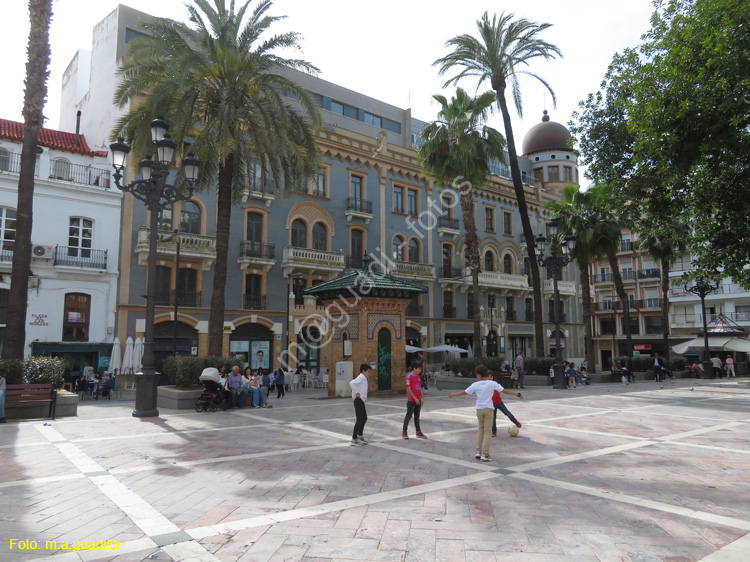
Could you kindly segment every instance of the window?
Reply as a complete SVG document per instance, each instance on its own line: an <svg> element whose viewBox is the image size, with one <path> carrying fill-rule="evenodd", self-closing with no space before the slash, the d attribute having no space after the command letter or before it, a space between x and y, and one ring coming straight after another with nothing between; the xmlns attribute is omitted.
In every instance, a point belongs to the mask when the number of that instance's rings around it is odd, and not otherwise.
<svg viewBox="0 0 750 562"><path fill-rule="evenodd" d="M503 212L503 235L512 235L513 231L512 224L512 212Z"/></svg>
<svg viewBox="0 0 750 562"><path fill-rule="evenodd" d="M600 335L616 335L615 330L615 320L611 318L609 319L602 318L600 321Z"/></svg>
<svg viewBox="0 0 750 562"><path fill-rule="evenodd" d="M453 198L447 195L441 196L441 213L443 217L450 218L452 215L453 202Z"/></svg>
<svg viewBox="0 0 750 562"><path fill-rule="evenodd" d="M408 250L409 254L409 262L414 263L419 263L420 259L419 255L420 253L419 243L416 238L412 238L409 242Z"/></svg>
<svg viewBox="0 0 750 562"><path fill-rule="evenodd" d="M490 232L494 232L495 228L495 212L493 208L489 207L485 207L485 231Z"/></svg>
<svg viewBox="0 0 750 562"><path fill-rule="evenodd" d="M493 294L488 294L487 297L487 307L490 309L496 309L496 296Z"/></svg>
<svg viewBox="0 0 750 562"><path fill-rule="evenodd" d="M292 246L299 248L307 248L307 229L305 224L302 220L296 219L292 224Z"/></svg>
<svg viewBox="0 0 750 562"><path fill-rule="evenodd" d="M552 182L559 182L559 166L549 166L548 169L548 173L549 181Z"/></svg>
<svg viewBox="0 0 750 562"><path fill-rule="evenodd" d="M172 231L172 209L171 205L166 206L159 211L159 215L157 221L157 230L163 230Z"/></svg>
<svg viewBox="0 0 750 562"><path fill-rule="evenodd" d="M364 111L364 122L371 125L378 127L382 127L382 121L380 117L369 113Z"/></svg>
<svg viewBox="0 0 750 562"><path fill-rule="evenodd" d="M294 278L292 288L294 295L294 301L295 305L304 305L304 297L303 292L306 287L306 279L302 278Z"/></svg>
<svg viewBox="0 0 750 562"><path fill-rule="evenodd" d="M405 242L404 238L400 236L396 236L393 240L393 248L392 255L396 261L405 261Z"/></svg>
<svg viewBox="0 0 750 562"><path fill-rule="evenodd" d="M63 180L67 180L71 178L70 172L71 168L70 162L63 158L58 158L53 161L52 170L52 176L58 179Z"/></svg>
<svg viewBox="0 0 750 562"><path fill-rule="evenodd" d="M418 206L417 191L409 188L408 193L408 214L412 216L417 216L418 212Z"/></svg>
<svg viewBox="0 0 750 562"><path fill-rule="evenodd" d="M16 228L16 211L17 210L5 207L0 207L0 241L2 244L2 250L13 250L15 240Z"/></svg>
<svg viewBox="0 0 750 562"><path fill-rule="evenodd" d="M326 170L323 168L319 168L313 178L313 195L324 197L326 196L327 189L326 180Z"/></svg>
<svg viewBox="0 0 750 562"><path fill-rule="evenodd" d="M450 291L444 291L443 296L443 316L446 318L455 318L455 309L453 305L453 293Z"/></svg>
<svg viewBox="0 0 750 562"><path fill-rule="evenodd" d="M65 295L64 306L63 331L62 338L63 341L88 341L89 322L90 310L90 295L79 293L69 293Z"/></svg>
<svg viewBox="0 0 750 562"><path fill-rule="evenodd" d="M663 333L663 325L661 317L645 317L645 335L659 335Z"/></svg>
<svg viewBox="0 0 750 562"><path fill-rule="evenodd" d="M69 224L68 255L76 257L91 258L91 253L93 233L93 220L77 217L70 217Z"/></svg>
<svg viewBox="0 0 750 562"><path fill-rule="evenodd" d="M341 115L345 114L344 113L344 105L338 102L332 100L331 103L331 112Z"/></svg>
<svg viewBox="0 0 750 562"><path fill-rule="evenodd" d="M487 251L484 256L484 270L487 271L494 271L494 255L491 251Z"/></svg>
<svg viewBox="0 0 750 562"><path fill-rule="evenodd" d="M350 236L350 255L352 259L352 267L362 268L362 260L364 253L363 231L356 229L352 229Z"/></svg>
<svg viewBox="0 0 750 562"><path fill-rule="evenodd" d="M452 257L453 255L453 250L452 246L448 244L444 244L442 248L442 264L444 269L451 270L453 261ZM452 277L450 274L447 276Z"/></svg>
<svg viewBox="0 0 750 562"><path fill-rule="evenodd" d="M172 271L169 267L157 265L156 270L156 305L168 305L172 302L170 298L171 294L172 280Z"/></svg>
<svg viewBox="0 0 750 562"><path fill-rule="evenodd" d="M503 256L503 272L507 274L511 274L513 273L512 268L512 259L510 255L511 254L507 254Z"/></svg>
<svg viewBox="0 0 750 562"><path fill-rule="evenodd" d="M9 289L0 289L0 351L1 353L4 340L4 335L7 319L7 311L8 303Z"/></svg>
<svg viewBox="0 0 750 562"><path fill-rule="evenodd" d="M190 268L180 268L177 274L176 283L176 297L178 305L183 306L199 306L197 287L197 270Z"/></svg>
<svg viewBox="0 0 750 562"><path fill-rule="evenodd" d="M474 296L473 292L469 292L471 293L467 293L467 318L469 319L473 319L474 317Z"/></svg>
<svg viewBox="0 0 750 562"><path fill-rule="evenodd" d="M263 217L260 213L251 212L247 214L246 222L247 230L247 241L255 245L261 244L263 239Z"/></svg>
<svg viewBox="0 0 750 562"><path fill-rule="evenodd" d="M632 316L634 317L630 317L630 323L629 321L630 327L631 335L639 335L640 333L639 324L639 320L637 316ZM625 318L620 318L621 326L622 333L625 333Z"/></svg>
<svg viewBox="0 0 750 562"><path fill-rule="evenodd" d="M201 211L197 204L191 201L183 202L181 209L180 226L180 232L191 234L201 234Z"/></svg>
<svg viewBox="0 0 750 562"><path fill-rule="evenodd" d="M327 230L324 224L318 221L313 227L313 249L317 250L326 251L327 249Z"/></svg>
<svg viewBox="0 0 750 562"><path fill-rule="evenodd" d="M245 277L244 309L249 310L254 310L263 309L262 286L262 279L261 275L255 274L247 274Z"/></svg>
<svg viewBox="0 0 750 562"><path fill-rule="evenodd" d="M404 187L396 186L394 188L394 212L400 213L404 213L403 188Z"/></svg>
<svg viewBox="0 0 750 562"><path fill-rule="evenodd" d="M0 149L0 171L10 171L10 153L4 149Z"/></svg>
<svg viewBox="0 0 750 562"><path fill-rule="evenodd" d="M362 176L352 175L350 180L351 184L351 197L356 200L360 200L363 199L363 185Z"/></svg>
<svg viewBox="0 0 750 562"><path fill-rule="evenodd" d="M567 182L571 182L572 180L572 168L568 166L564 166L563 169L563 181Z"/></svg>
<svg viewBox="0 0 750 562"><path fill-rule="evenodd" d="M533 170L533 176L535 181L540 181L538 182L544 183L544 175L543 170L542 168L538 168Z"/></svg>

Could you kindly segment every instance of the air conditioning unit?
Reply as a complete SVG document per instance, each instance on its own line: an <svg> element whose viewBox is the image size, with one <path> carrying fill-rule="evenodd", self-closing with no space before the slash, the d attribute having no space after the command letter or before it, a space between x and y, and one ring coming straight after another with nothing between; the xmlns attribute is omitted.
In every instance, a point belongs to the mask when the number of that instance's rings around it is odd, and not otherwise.
<svg viewBox="0 0 750 562"><path fill-rule="evenodd" d="M32 245L32 257L36 259L53 259L54 250L52 246L38 245Z"/></svg>

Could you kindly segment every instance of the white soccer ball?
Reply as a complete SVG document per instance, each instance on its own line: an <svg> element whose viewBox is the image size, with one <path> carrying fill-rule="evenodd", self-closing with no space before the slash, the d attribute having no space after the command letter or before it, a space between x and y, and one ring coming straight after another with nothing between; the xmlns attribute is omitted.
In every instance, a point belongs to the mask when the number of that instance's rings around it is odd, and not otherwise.
<svg viewBox="0 0 750 562"><path fill-rule="evenodd" d="M509 435L514 437L519 435L519 429L517 426L513 425L508 427L508 431Z"/></svg>

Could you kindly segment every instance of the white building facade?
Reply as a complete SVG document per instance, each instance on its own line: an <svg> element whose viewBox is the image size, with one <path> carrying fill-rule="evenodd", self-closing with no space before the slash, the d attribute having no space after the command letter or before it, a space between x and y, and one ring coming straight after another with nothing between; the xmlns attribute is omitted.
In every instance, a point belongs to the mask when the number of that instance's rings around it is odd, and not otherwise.
<svg viewBox="0 0 750 562"><path fill-rule="evenodd" d="M88 366L98 370L107 370L114 334L117 291L121 204L122 194L111 182L107 152L90 150L84 136L42 128L39 139L35 182L32 239L32 257L26 325L26 355L48 355L61 357L66 363L67 373L71 378ZM2 244L0 255L0 307L3 313L7 303L15 235L15 221L23 130L23 123L0 120L0 237ZM4 333L5 318L2 313L0 328Z"/></svg>

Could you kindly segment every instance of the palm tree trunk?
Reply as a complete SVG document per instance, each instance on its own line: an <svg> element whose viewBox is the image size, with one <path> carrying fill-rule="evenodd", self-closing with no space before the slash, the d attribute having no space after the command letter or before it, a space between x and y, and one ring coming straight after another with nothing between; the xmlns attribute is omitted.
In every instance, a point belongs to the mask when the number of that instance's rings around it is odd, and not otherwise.
<svg viewBox="0 0 750 562"><path fill-rule="evenodd" d="M50 61L49 30L51 15L51 0L29 0L30 26L26 72L26 86L23 111L24 117L24 130L17 200L16 234L12 264L11 285L8 298L7 318L2 355L2 359L22 359L25 351L25 338L28 292L28 279L30 272L34 182L34 173L36 162L36 152L38 136L43 123L42 111L47 91L48 66Z"/></svg>
<svg viewBox="0 0 750 562"><path fill-rule="evenodd" d="M466 234L466 253L467 265L471 271L472 281L473 307L474 335L474 352L475 356L482 357L481 334L479 308L479 302L480 294L478 276L480 270L479 249L479 245L474 214L474 208L473 187L467 189L462 187L460 197L462 217Z"/></svg>
<svg viewBox="0 0 750 562"><path fill-rule="evenodd" d="M663 355L665 360L669 360L669 354L670 350L669 345L670 326L669 319L669 297L668 297L670 285L669 278L670 266L669 262L662 260L662 277L661 281L662 295L662 315L663 347L664 351Z"/></svg>
<svg viewBox="0 0 750 562"><path fill-rule="evenodd" d="M584 353L590 369L594 370L595 362L594 350L592 337L593 333L592 327L591 308L590 275L589 274L588 263L579 264L579 271L581 280L582 294L582 312L584 327Z"/></svg>
<svg viewBox="0 0 750 562"><path fill-rule="evenodd" d="M541 279L535 250L534 233L531 225L515 148L515 143L508 109L504 94L504 86L495 88L498 102L500 106L503 119L512 178L520 215L523 232L529 258L529 263L531 271L534 308L535 338L535 356L544 357L544 341Z"/></svg>
<svg viewBox="0 0 750 562"><path fill-rule="evenodd" d="M209 322L209 345L208 354L212 356L223 356L223 335L225 300L225 288L226 284L231 212L232 206L232 179L234 163L234 156L230 155L220 166L218 175L217 194L216 257Z"/></svg>
<svg viewBox="0 0 750 562"><path fill-rule="evenodd" d="M627 296L625 292L622 277L619 270L619 265L616 254L609 254L608 259L612 272L616 292L623 306L623 318L624 330L626 338L626 354L632 358L632 339L630 322L629 303Z"/></svg>

